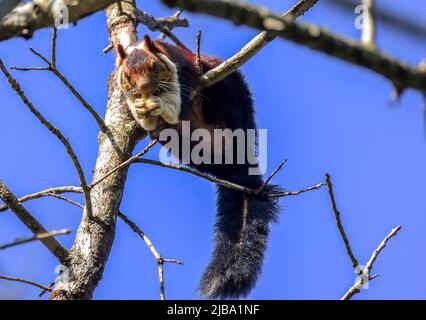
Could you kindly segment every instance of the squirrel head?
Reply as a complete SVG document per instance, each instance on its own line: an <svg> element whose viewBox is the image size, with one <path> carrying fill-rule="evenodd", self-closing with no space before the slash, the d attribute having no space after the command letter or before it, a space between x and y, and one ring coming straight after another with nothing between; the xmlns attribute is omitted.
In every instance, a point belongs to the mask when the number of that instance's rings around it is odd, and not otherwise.
<svg viewBox="0 0 426 320"><path fill-rule="evenodd" d="M149 36L145 34L143 41L136 45L124 48L120 43L117 48L117 51L119 59L120 84L123 90L127 92L135 88L139 94L148 93L154 93L167 86L166 82L170 81L175 70L172 63L165 55L160 52L155 43L151 40Z"/></svg>

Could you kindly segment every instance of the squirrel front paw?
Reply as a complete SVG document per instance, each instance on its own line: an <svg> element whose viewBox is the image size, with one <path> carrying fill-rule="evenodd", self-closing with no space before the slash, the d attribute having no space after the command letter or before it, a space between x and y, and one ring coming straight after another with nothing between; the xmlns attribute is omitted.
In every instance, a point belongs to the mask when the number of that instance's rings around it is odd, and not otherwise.
<svg viewBox="0 0 426 320"><path fill-rule="evenodd" d="M152 97L146 100L144 99L135 99L133 105L136 117L140 119L148 117L156 117L162 114L164 110L160 99L156 97Z"/></svg>

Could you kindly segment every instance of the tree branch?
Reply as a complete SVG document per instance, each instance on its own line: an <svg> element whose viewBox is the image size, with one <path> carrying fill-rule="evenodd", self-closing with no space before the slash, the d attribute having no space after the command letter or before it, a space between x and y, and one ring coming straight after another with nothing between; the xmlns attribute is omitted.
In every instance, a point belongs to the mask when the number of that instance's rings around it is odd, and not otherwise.
<svg viewBox="0 0 426 320"><path fill-rule="evenodd" d="M53 237L59 235L63 235L70 234L72 230L68 229L63 229L59 230L56 230L45 233L38 234L32 237L28 237L18 238L14 241L10 243L8 243L4 245L0 245L0 250L2 250L19 245L35 241Z"/></svg>
<svg viewBox="0 0 426 320"><path fill-rule="evenodd" d="M341 220L340 213L337 207L334 194L333 187L330 176L327 172L326 177L326 182L332 206L332 208L335 218L336 224L337 226L345 246L347 254L351 261L354 269L358 269L359 263L353 252L349 241L345 231Z"/></svg>
<svg viewBox="0 0 426 320"><path fill-rule="evenodd" d="M44 234L49 233L20 203L16 197L0 179L0 198L25 225L36 236L40 234ZM39 239L46 247L58 260L62 264L67 263L69 257L68 252L55 238L51 237Z"/></svg>
<svg viewBox="0 0 426 320"><path fill-rule="evenodd" d="M73 163L79 177L81 185L84 193L86 210L88 218L92 218L92 205L90 195L90 190L87 184L83 169L71 145L66 137L38 111L25 94L22 90L19 84L11 75L7 70L0 58L0 67L2 71L6 77L12 88L18 95L24 103L28 108L34 115L53 135L55 135L58 139L64 146Z"/></svg>
<svg viewBox="0 0 426 320"><path fill-rule="evenodd" d="M136 233L142 238L147 245L151 252L155 258L158 269L160 286L160 296L162 300L165 300L164 279L164 263L170 263L183 264L180 260L174 259L164 259L155 247L152 242L140 228L131 220L124 214L120 210L117 216L121 219ZM55 192L54 187L50 191L51 193L44 192L40 192L36 193L39 197L51 195L59 199L69 203L80 208L84 208L84 206L79 203L62 196ZM80 193L82 192L81 188L74 188L72 192ZM58 192L64 189L58 188ZM6 248L6 246L0 247L0 249ZM28 196L25 201L30 200ZM44 292L40 293L44 295ZM52 235L53 232L49 233Z"/></svg>
<svg viewBox="0 0 426 320"><path fill-rule="evenodd" d="M332 182L329 174L326 174L326 182L328 189L333 211L338 229L344 243L346 250L346 252L352 263L353 268L358 275L358 280L347 292L342 298L342 300L348 300L352 298L355 294L359 293L362 288L371 280L378 276L371 276L371 271L375 261L380 253L385 247L388 241L398 233L402 226L398 226L394 229L391 232L382 242L379 246L373 253L370 259L365 266L363 270L362 267L359 263L352 250L347 236L342 223L339 210L338 210L334 194Z"/></svg>
<svg viewBox="0 0 426 320"><path fill-rule="evenodd" d="M20 1L18 0L0 0L0 21L16 7Z"/></svg>
<svg viewBox="0 0 426 320"><path fill-rule="evenodd" d="M20 278L6 276L0 275L0 279L16 282L18 282L28 284L39 288L45 291L52 291L52 289L48 287L38 283L28 280Z"/></svg>
<svg viewBox="0 0 426 320"><path fill-rule="evenodd" d="M23 37L27 39L31 38L34 32L42 28L53 27L55 22L56 8L63 2L60 0L39 0L20 4L2 20L0 22L0 41L6 40L15 37ZM69 15L69 23L76 23L81 19L105 8L117 0L86 0L82 1L78 1L78 5L67 6Z"/></svg>
<svg viewBox="0 0 426 320"><path fill-rule="evenodd" d="M59 280L51 294L50 299L59 300L90 299L101 278L112 247L115 234L116 220L121 202L128 170L124 168L112 174L109 178L94 186L91 190L93 205L94 220L84 219L79 226L76 237L70 253L70 262L66 265L73 276L71 280L66 283ZM130 157L136 145L146 134L132 117L120 88L116 84L116 73L112 73L109 82L108 102L104 122L112 133L122 155L118 154L108 138L102 133L100 134L97 160L92 181L96 181ZM122 11L120 11L118 5L114 4L107 8L107 23L111 41L116 48L119 43L126 46L126 44L137 42L135 23L134 18L135 14L133 5L127 2L122 2Z"/></svg>
<svg viewBox="0 0 426 320"><path fill-rule="evenodd" d="M168 262L169 263L173 263L181 265L184 264L180 260L172 259L164 259L158 251L154 246L152 242L140 228L132 221L125 215L121 212L119 212L118 216L137 234L139 235L141 239L145 242L153 255L155 257L158 269L160 288L160 296L161 300L165 300L164 279L164 263Z"/></svg>
<svg viewBox="0 0 426 320"><path fill-rule="evenodd" d="M359 279L346 293L341 300L349 300L355 295L359 293L360 291L369 281L373 279L371 275L371 271L376 260L378 256L386 246L388 241L392 238L397 235L402 226L398 226L392 230L384 239L373 253L370 259L365 266L365 267L361 274L360 273Z"/></svg>
<svg viewBox="0 0 426 320"><path fill-rule="evenodd" d="M101 132L105 133L112 142L115 143L112 135L109 131L102 118L97 112L83 97L67 79L58 69L56 65L56 53L57 31L55 26L52 33L51 50L51 60L50 60L34 49L30 47L30 51L35 55L44 61L47 65L47 67L11 67L11 69L22 71L45 71L43 70L51 71L69 90L77 99L88 111L96 121L101 131Z"/></svg>
<svg viewBox="0 0 426 320"><path fill-rule="evenodd" d="M171 17L165 18L155 18L149 14L138 9L138 22L146 27L152 31L160 31L164 35L168 37L178 46L185 50L190 51L184 44L171 30L178 27L187 27L190 25L186 19L180 19L179 17L182 12L180 9L176 14Z"/></svg>
<svg viewBox="0 0 426 320"><path fill-rule="evenodd" d="M82 189L81 187L73 186L65 186L63 187L54 187L31 194L25 196L18 199L19 202L22 203L28 201L45 197L59 195L65 193L82 193ZM8 210L8 206L6 205L1 205L0 208L0 212L3 212Z"/></svg>
<svg viewBox="0 0 426 320"><path fill-rule="evenodd" d="M409 16L401 15L399 11L387 10L383 7L376 6L375 10L375 14L378 21L385 23L393 28L396 28L410 35L412 35L426 39L426 29L424 24L417 23L413 18ZM360 0L329 0L326 2L332 3L333 5L342 7L351 10L349 11L352 15L354 12L354 8L360 5Z"/></svg>
<svg viewBox="0 0 426 320"><path fill-rule="evenodd" d="M233 56L225 61L215 68L202 75L199 81L199 87L196 89L199 91L218 82L234 72L247 62L269 43L275 39L278 35L276 32L264 31L254 38ZM281 16L289 21L293 21L304 14L318 2L318 0L301 0L293 7Z"/></svg>
<svg viewBox="0 0 426 320"><path fill-rule="evenodd" d="M367 68L387 78L392 82L394 86L400 90L411 88L418 90L422 92L426 92L426 73L421 71L419 68L404 63L377 50L370 50L360 42L340 36L312 24L291 22L263 8L243 2L228 1L222 0L162 0L162 2L169 6L176 6L194 12L200 12L229 20L238 25L246 25L256 29L276 32L282 38L287 39L310 48L351 63L357 65Z"/></svg>

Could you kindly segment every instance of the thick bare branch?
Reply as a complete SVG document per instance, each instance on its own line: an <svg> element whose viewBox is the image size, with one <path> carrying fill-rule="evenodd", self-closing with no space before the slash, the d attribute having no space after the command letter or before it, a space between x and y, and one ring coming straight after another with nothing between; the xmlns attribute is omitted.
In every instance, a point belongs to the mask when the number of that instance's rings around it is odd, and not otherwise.
<svg viewBox="0 0 426 320"><path fill-rule="evenodd" d="M16 197L0 179L0 198L10 209L25 225L35 236L48 233L48 232L20 203ZM53 237L41 238L40 240L47 248L58 260L62 264L67 263L69 255L67 250Z"/></svg>
<svg viewBox="0 0 426 320"><path fill-rule="evenodd" d="M166 259L162 257L162 256L155 247L152 242L142 230L127 216L120 211L119 210L118 217L121 219L136 233L142 238L152 253L155 258L158 269L160 286L160 296L163 301L165 299L164 280L164 263L170 263L183 264L180 260L174 259ZM52 196L69 203L80 208L84 208L84 206L77 202L62 196L58 193L64 190L59 187L56 193L53 187L50 191L50 194L46 192L40 192L36 193L39 197L48 196ZM71 192L82 193L82 188L75 187ZM24 201L31 200L30 197L26 197ZM51 231L50 236L54 233ZM1 245L0 249L4 249ZM45 293L42 291L41 295ZM58 233L62 231L57 231ZM3 247L6 248L6 246Z"/></svg>
<svg viewBox="0 0 426 320"><path fill-rule="evenodd" d="M406 33L413 36L423 38L421 39L426 39L426 28L424 24L420 23L414 19L410 16L401 14L398 10L388 10L389 6L376 6L375 11L375 15L378 21L380 21L390 26ZM342 7L342 8L350 10L349 12L352 14L354 13L354 8L360 5L360 0L330 0L326 1L329 2L336 6Z"/></svg>
<svg viewBox="0 0 426 320"><path fill-rule="evenodd" d="M92 188L91 193L93 205L94 220L84 219L79 226L74 244L70 252L70 261L67 266L74 277L67 283L58 282L49 299L65 300L74 299L90 299L101 278L112 247L115 234L116 218L118 214L128 170L123 168ZM130 157L136 145L146 134L136 122L131 115L125 100L120 89L116 84L116 73L113 73L109 80L108 104L106 110L105 123L114 136L117 145L123 155L119 155L105 134L100 133L98 155L93 178L94 182L121 164L124 160ZM134 17L134 6L127 2L122 2L122 15L116 3L107 8L108 29L112 43L116 48L120 43L124 46L137 41Z"/></svg>
<svg viewBox="0 0 426 320"><path fill-rule="evenodd" d="M247 62L270 42L274 40L279 35L275 32L268 31L263 31L248 43L233 56L225 61L215 68L207 72L202 77L201 76L198 91L206 87L210 86L223 79L230 74L238 69ZM292 21L303 15L319 1L317 0L301 0L293 7L288 11L282 15L283 18Z"/></svg>
<svg viewBox="0 0 426 320"><path fill-rule="evenodd" d="M238 25L246 25L256 29L277 32L280 37L308 47L315 50L322 52L353 64L361 66L371 70L389 79L395 87L401 90L408 88L412 88L426 93L426 73L422 71L418 68L402 62L377 50L371 50L361 43L357 41L340 36L317 26L311 24L294 22L290 23L285 19L263 8L242 2L219 0L162 0L163 3L170 6L177 6L192 12L200 12L229 20Z"/></svg>
<svg viewBox="0 0 426 320"><path fill-rule="evenodd" d="M42 28L53 27L55 23L55 17L57 17L57 11L63 3L68 1L58 0L38 0L20 4L2 20L0 22L0 41L15 37L23 37L27 39L31 38L34 32ZM81 19L105 8L117 0L86 0L82 1L78 1L78 5L67 6L69 21L71 23L76 23Z"/></svg>

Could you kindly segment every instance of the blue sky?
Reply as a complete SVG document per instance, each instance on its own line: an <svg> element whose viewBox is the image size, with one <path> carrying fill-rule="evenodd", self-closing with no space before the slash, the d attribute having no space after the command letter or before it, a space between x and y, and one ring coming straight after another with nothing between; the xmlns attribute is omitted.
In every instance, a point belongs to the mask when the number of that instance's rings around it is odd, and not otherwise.
<svg viewBox="0 0 426 320"><path fill-rule="evenodd" d="M286 41L276 40L242 68L255 97L259 127L268 130L268 173L283 159L289 161L273 181L291 191L322 182L327 171L332 175L337 201L347 233L355 253L361 262L367 262L372 252L393 227L400 224L403 228L377 260L373 272L380 274L356 299L426 299L425 285L426 251L422 249L426 239L426 205L424 196L426 176L426 147L422 96L414 91L407 91L398 103L390 103L391 83L376 74ZM166 265L166 296L171 299L197 299L196 287L212 251L212 233L215 207L214 186L203 180L176 171L136 164L130 170L121 209L147 233L164 257L182 259L184 266ZM327 191L323 189L282 200L283 209L279 223L274 225L262 277L250 297L256 299L339 299L353 283L355 276L334 222ZM4 79L0 76L0 178L19 196L52 186L77 185L78 179L63 147L28 111ZM59 33L58 44L58 67L100 114L104 114L107 96L106 82L115 62L113 54L104 55L101 50L109 44L104 13L100 12ZM98 129L96 123L60 82L48 73L14 73L23 88L36 106L69 137L89 177L96 161ZM159 288L155 261L144 243L119 220L116 239L103 279L93 297L99 299L159 299ZM185 13L192 27L175 32L187 45L194 49L197 30L203 30L202 52L226 58L231 56L255 35L256 31L243 27L235 27L226 21ZM0 274L23 277L48 284L56 277L54 272L57 262L40 243L32 243L0 252ZM42 199L24 205L49 229L71 228L74 233L58 238L69 249L82 214L79 210L57 200ZM426 51L426 41L379 23L378 48L413 64L419 64ZM31 40L15 39L0 43L0 56L7 66L35 66L41 64L27 49L31 46L49 55L51 30L41 30ZM359 37L359 31L354 28L354 15L321 0L303 19L351 37ZM421 24L425 5L421 0L406 2L389 0L378 4ZM11 214L0 214L0 244L31 233ZM1 281L0 298L36 298L38 291L28 286ZM164 7L157 1L137 1L140 8L158 16L167 16L175 12ZM297 1L254 1L278 12L284 11ZM158 148L149 157L158 158ZM139 36L147 32L140 26ZM148 143L143 141L138 150Z"/></svg>

